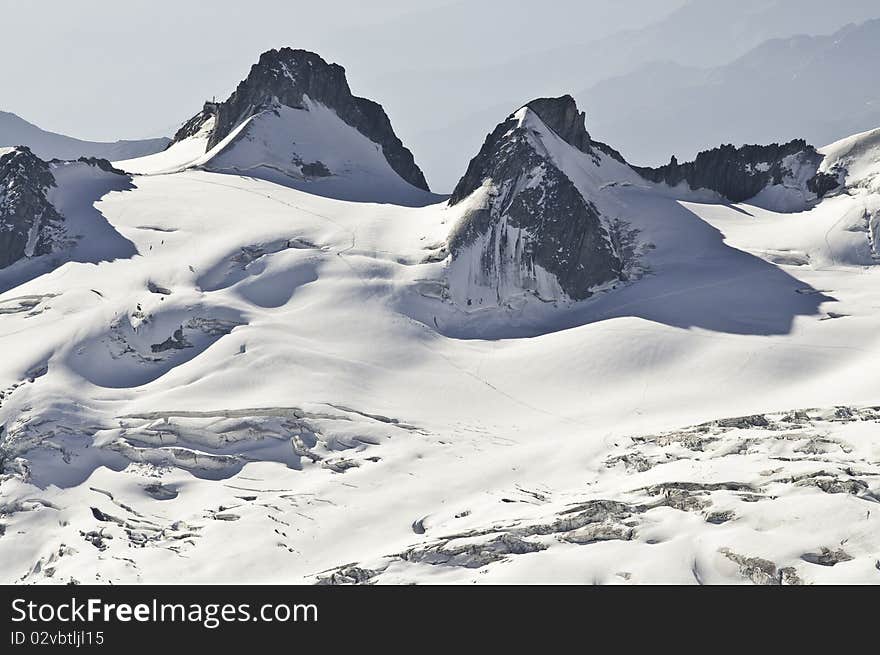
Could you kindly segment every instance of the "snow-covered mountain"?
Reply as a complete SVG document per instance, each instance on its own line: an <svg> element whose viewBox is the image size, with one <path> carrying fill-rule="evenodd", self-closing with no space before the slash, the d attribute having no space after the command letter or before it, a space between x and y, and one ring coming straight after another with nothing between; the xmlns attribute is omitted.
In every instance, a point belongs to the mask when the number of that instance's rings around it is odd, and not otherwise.
<svg viewBox="0 0 880 655"><path fill-rule="evenodd" d="M265 52L227 101L219 103L210 102L180 129L168 150L151 157L117 163L121 168L134 173L166 173L193 167L255 176L341 199L408 204L427 204L438 199L430 194L427 183L409 151L395 134L381 105L352 95L343 68L307 51L283 48Z"/></svg>
<svg viewBox="0 0 880 655"><path fill-rule="evenodd" d="M495 128L453 192L449 205L467 207L448 242L452 260L450 268L450 290L459 303L476 309L507 304L527 291L544 301L588 298L596 287L608 286L624 278L625 258L611 234L618 234L594 202L601 184L634 180L634 174L613 150L592 141L584 125L585 115L578 110L572 97L534 99Z"/></svg>
<svg viewBox="0 0 880 655"><path fill-rule="evenodd" d="M347 97L334 69L311 54L272 50L226 103L205 107L163 153L117 163L41 161L23 148L2 152L0 244L14 243L15 261L0 271L0 580L20 583L143 582L473 583L502 582L803 584L878 581L880 450L877 231L880 213L880 137L875 129L817 149L803 143L712 150L691 162L654 169L635 169L612 147L594 140L571 96L536 99L515 110L491 132L448 200L430 196L377 106ZM30 247L51 223L52 248Z"/></svg>
<svg viewBox="0 0 880 655"><path fill-rule="evenodd" d="M572 96L533 100L503 121L490 135L450 197L449 205L462 213L450 235L448 246L451 258L448 274L450 296L467 311L521 304L524 296L548 302L584 300L599 290L607 291L642 275L645 249L652 246L641 237L643 218L633 215L626 190L651 182L661 184L672 195L713 194L721 201L752 203L782 212L803 211L843 185L843 178L816 149L800 139L781 145L735 147L728 145L700 153L695 161L679 164L674 157L668 165L657 168L631 167L614 148L592 139L585 126L585 114L579 111Z"/></svg>
<svg viewBox="0 0 880 655"><path fill-rule="evenodd" d="M26 146L37 156L43 159L77 159L82 157L118 160L144 156L163 150L171 141L166 138L135 140L124 140L108 143L86 141L46 131L10 112L0 111L0 147Z"/></svg>

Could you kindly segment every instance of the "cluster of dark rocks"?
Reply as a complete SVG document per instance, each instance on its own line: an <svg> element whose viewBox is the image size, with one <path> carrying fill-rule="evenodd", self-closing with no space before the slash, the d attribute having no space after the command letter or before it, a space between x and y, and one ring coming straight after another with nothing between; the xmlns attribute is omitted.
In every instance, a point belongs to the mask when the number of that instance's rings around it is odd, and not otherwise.
<svg viewBox="0 0 880 655"><path fill-rule="evenodd" d="M807 189L821 197L840 186L836 176L817 171L824 157L802 139L796 139L784 144L747 145L738 148L729 143L713 149L700 152L693 162L679 163L674 155L668 164L660 167L633 167L641 176L650 181L675 186L686 181L691 190L702 189L713 190L732 202L741 202L754 197L768 186L783 184L785 177L791 175L792 171L786 164L786 160L795 161L801 166L809 167L812 175L807 182Z"/></svg>

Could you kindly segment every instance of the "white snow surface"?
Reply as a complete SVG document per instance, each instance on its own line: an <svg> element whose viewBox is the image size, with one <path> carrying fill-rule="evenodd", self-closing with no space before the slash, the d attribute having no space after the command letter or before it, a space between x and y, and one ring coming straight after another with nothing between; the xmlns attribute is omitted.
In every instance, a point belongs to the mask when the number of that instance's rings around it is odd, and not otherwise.
<svg viewBox="0 0 880 655"><path fill-rule="evenodd" d="M208 142L216 121L214 117L209 117L202 125L196 134L180 141L171 144L167 149L147 156L114 162L114 166L120 169L133 174L166 174L180 171L197 163L206 153Z"/></svg>
<svg viewBox="0 0 880 655"><path fill-rule="evenodd" d="M843 167L846 171L845 180L848 187L862 187L869 191L880 191L880 128L873 130L854 135L843 139L821 149L820 153L826 156L821 169L827 172L833 170L837 167Z"/></svg>
<svg viewBox="0 0 880 655"><path fill-rule="evenodd" d="M643 183L619 162L601 157L598 165L534 123L546 151L603 212L640 230L646 276L580 303L539 301L468 314L448 300L448 261L425 261L440 249L462 210L441 204L419 207L346 199L289 181L297 171L262 155L260 117L210 160L225 173L197 170L134 177L131 188L100 188L61 175L52 199L72 223L97 229L85 255L21 280L0 295L0 415L5 473L0 484L0 581L26 583L109 582L650 583L880 583L880 413L870 408L880 402L880 270L873 266L866 206L877 206L868 166L856 170L859 183L808 211L784 215L750 205L724 205ZM321 155L338 180L379 166L358 144L357 168ZM253 174L267 163L284 167L284 185ZM878 156L866 146L859 162Z"/></svg>

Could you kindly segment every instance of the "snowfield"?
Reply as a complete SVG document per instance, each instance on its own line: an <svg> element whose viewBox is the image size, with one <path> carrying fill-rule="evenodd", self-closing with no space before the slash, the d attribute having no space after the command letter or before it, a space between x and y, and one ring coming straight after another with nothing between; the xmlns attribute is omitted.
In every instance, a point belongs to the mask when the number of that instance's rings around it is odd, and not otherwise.
<svg viewBox="0 0 880 655"><path fill-rule="evenodd" d="M493 308L470 309L455 301L455 273L445 256L445 240L473 199L452 208L397 178L373 143L322 107L258 114L208 154L206 133L149 157L115 164L137 176L78 179L77 169L61 170L51 199L82 238L66 262L30 261L0 272L0 425L5 425L0 453L0 581L7 583L655 583L880 583L880 270L873 264L880 199L880 145L875 131L824 149L828 170L846 161L848 189L796 213L780 213L755 204L724 204L714 195L650 184L609 156L594 162L529 115L535 139L595 205L639 231L641 275L580 302L543 302L528 294ZM300 144L301 164L284 159L269 146L279 134ZM331 175L307 175L301 165L320 161Z"/></svg>

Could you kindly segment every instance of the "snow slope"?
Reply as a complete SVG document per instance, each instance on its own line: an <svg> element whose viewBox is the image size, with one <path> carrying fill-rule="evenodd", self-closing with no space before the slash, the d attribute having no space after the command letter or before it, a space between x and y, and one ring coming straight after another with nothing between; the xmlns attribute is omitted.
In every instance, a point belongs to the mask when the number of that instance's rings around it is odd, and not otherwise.
<svg viewBox="0 0 880 655"><path fill-rule="evenodd" d="M134 249L126 254L69 262L0 294L0 422L5 425L0 493L0 579L6 582L352 582L779 583L878 582L880 446L876 405L880 379L880 271L861 256L870 232L849 216L877 196L862 183L800 214L784 215L641 183L610 163L592 168L545 132L538 135L548 152L596 203L641 231L644 278L580 303L528 303L522 308L470 314L442 298L448 272L442 245L461 210L440 203L419 208L345 200L229 170L264 164L257 131L211 157L226 173L197 170L134 177L131 190L108 190L85 206L64 205L72 217L95 211ZM62 179L56 192L61 204L78 188ZM858 163L878 155L863 137Z"/></svg>
<svg viewBox="0 0 880 655"><path fill-rule="evenodd" d="M81 157L96 157L110 160L140 157L160 151L170 142L167 138L136 140L123 140L110 143L86 141L46 131L26 121L12 113L0 111L0 146L13 146L24 145L29 147L34 154L43 159L77 159Z"/></svg>
<svg viewBox="0 0 880 655"><path fill-rule="evenodd" d="M166 174L180 171L195 164L205 156L209 139L216 120L212 117L205 121L197 133L179 142L173 143L165 150L145 156L119 160L114 162L114 166L133 174L145 174L149 175Z"/></svg>
<svg viewBox="0 0 880 655"><path fill-rule="evenodd" d="M880 128L842 139L820 150L825 157L823 164L823 170L829 172L841 169L847 171L843 179L848 187L863 188L868 191L873 192L880 190L880 146Z"/></svg>

